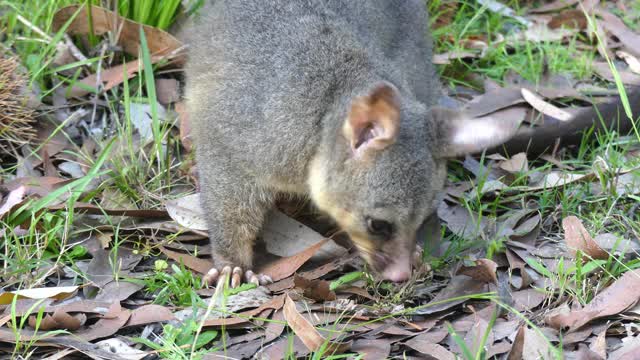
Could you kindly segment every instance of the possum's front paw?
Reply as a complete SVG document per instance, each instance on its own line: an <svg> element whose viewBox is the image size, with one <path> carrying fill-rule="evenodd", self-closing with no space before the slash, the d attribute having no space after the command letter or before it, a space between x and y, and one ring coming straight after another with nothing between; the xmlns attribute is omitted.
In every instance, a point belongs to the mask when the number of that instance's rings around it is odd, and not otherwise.
<svg viewBox="0 0 640 360"><path fill-rule="evenodd" d="M268 284L272 282L272 280L269 276L262 274L255 274L252 270L247 270L243 272L242 268L238 267L225 266L221 269L215 268L211 268L203 278L203 284L209 286L216 285L216 287L222 284L226 281L230 282L230 287L235 288L239 286L244 278L244 282L249 283L253 283L259 286Z"/></svg>

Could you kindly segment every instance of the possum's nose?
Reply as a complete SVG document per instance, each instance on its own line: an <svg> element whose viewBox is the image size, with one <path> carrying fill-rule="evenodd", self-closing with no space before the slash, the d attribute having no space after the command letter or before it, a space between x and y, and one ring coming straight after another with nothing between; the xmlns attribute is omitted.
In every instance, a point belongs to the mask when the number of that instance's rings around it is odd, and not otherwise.
<svg viewBox="0 0 640 360"><path fill-rule="evenodd" d="M383 279L389 280L395 282L402 282L406 281L410 278L411 272L411 266L408 262L407 264L393 262L385 268L381 275L385 278Z"/></svg>

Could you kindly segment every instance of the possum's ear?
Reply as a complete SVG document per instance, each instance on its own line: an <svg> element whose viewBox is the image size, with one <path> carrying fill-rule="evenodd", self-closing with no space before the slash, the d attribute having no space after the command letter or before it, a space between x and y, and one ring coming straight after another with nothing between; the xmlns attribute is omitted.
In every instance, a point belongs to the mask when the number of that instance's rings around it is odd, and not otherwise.
<svg viewBox="0 0 640 360"><path fill-rule="evenodd" d="M393 86L387 83L381 83L372 89L369 94L353 100L348 117L345 121L343 127L343 134L349 143L353 152L356 157L375 151L382 150L395 142L397 138L400 124L399 107L396 90Z"/></svg>
<svg viewBox="0 0 640 360"><path fill-rule="evenodd" d="M489 116L478 118L470 118L461 112L445 108L435 107L430 110L431 120L435 126L437 145L433 150L435 155L441 158L453 158L480 152L488 148L492 148L505 142L515 135L519 127L521 120L513 119L500 119Z"/></svg>

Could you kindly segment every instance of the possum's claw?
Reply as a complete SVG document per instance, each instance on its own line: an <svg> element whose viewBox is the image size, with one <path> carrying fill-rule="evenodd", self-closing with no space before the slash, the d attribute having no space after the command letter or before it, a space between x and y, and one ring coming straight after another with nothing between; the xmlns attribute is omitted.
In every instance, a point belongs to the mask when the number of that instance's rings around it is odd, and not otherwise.
<svg viewBox="0 0 640 360"><path fill-rule="evenodd" d="M213 268L208 271L203 278L203 285L210 286L216 283L216 287L221 285L226 281L230 282L230 288L237 288L242 282L243 278L246 283L253 283L258 286L262 285L266 285L272 282L272 280L269 276L262 274L256 274L250 270L244 271L244 277L242 268L238 267L225 266L220 270Z"/></svg>

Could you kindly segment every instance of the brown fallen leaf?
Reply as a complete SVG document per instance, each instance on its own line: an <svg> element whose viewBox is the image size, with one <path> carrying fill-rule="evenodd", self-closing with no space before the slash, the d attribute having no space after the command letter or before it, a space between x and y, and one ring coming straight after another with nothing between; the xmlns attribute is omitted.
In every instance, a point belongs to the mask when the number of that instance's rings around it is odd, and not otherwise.
<svg viewBox="0 0 640 360"><path fill-rule="evenodd" d="M132 311L128 321L125 326L128 327L138 326L167 321L176 319L171 310L166 307L160 305L150 304L149 305L145 305Z"/></svg>
<svg viewBox="0 0 640 360"><path fill-rule="evenodd" d="M309 350L314 352L323 349L325 354L340 354L350 349L352 343L335 343L324 338L312 324L297 311L295 304L291 298L286 294L283 309L283 314L285 319L292 330L301 340Z"/></svg>
<svg viewBox="0 0 640 360"><path fill-rule="evenodd" d="M153 55L166 55L181 49L183 44L170 34L155 27L141 24L120 16L114 12L98 6L92 5L88 8L84 5L70 5L57 11L53 18L52 27L54 31L59 31L68 20L78 11L78 15L74 17L66 30L69 35L88 35L91 31L95 35L102 35L108 32L117 31L117 44L127 53L132 56L137 57L140 51L140 27L144 32L149 51ZM180 64L184 62L184 57L180 57L175 60Z"/></svg>
<svg viewBox="0 0 640 360"><path fill-rule="evenodd" d="M279 259L259 269L257 272L270 276L274 282L288 277L292 275L314 255L327 241L326 239L313 245L297 254L290 257Z"/></svg>
<svg viewBox="0 0 640 360"><path fill-rule="evenodd" d="M157 248L164 254L171 259L179 263L182 263L188 268L202 274L206 274L214 265L212 261L207 259L203 259L190 255L183 253L178 252L167 249L161 245Z"/></svg>
<svg viewBox="0 0 640 360"><path fill-rule="evenodd" d="M33 305L39 305L37 308L45 313L52 313L58 310L68 313L81 313L98 314L102 315L107 314L110 303L90 300L84 300L78 297L75 297L62 303L57 302L53 299L21 299L16 301L15 310L10 309L6 310L4 314L8 314L12 313L16 316L25 316L30 314L33 310Z"/></svg>
<svg viewBox="0 0 640 360"><path fill-rule="evenodd" d="M81 329L73 334L75 338L79 338L87 341L91 341L96 339L108 337L114 334L124 326L128 320L130 315L130 310L121 308L120 303L114 303L109 309L108 313L94 324L86 328Z"/></svg>
<svg viewBox="0 0 640 360"><path fill-rule="evenodd" d="M300 275L308 279L316 279L321 277L339 268L343 265L351 262L356 260L358 255L352 254L335 260L308 271L301 272ZM292 277L288 277L281 280L268 285L267 287L270 291L275 292L280 292L287 289L294 287L294 281Z"/></svg>
<svg viewBox="0 0 640 360"><path fill-rule="evenodd" d="M569 9L563 11L555 16L549 21L548 26L552 29L563 27L568 27L583 30L587 28L588 22L583 11L579 9Z"/></svg>
<svg viewBox="0 0 640 360"><path fill-rule="evenodd" d="M61 330L76 331L84 324L87 318L85 314L79 313L72 316L65 312L57 309L53 314L47 314L43 317L41 322L37 324L36 314L28 317L28 325L35 329L38 324L38 329L42 331Z"/></svg>
<svg viewBox="0 0 640 360"><path fill-rule="evenodd" d="M70 88L65 89L64 93L70 97L80 97L90 93L89 89L93 88L97 89L98 85L104 92L123 83L125 78L130 79L134 77L143 67L141 60L134 60L124 64L115 66L102 70L98 78L98 74L92 74L78 81ZM151 64L157 64L166 57L156 55L151 57ZM97 83L99 79L101 83ZM79 84L85 85L81 87Z"/></svg>
<svg viewBox="0 0 640 360"><path fill-rule="evenodd" d="M328 281L319 279L311 280L307 279L300 275L296 274L294 276L294 281L295 287L302 290L305 297L318 301L332 301L336 299L336 295L335 292L330 290L330 284Z"/></svg>
<svg viewBox="0 0 640 360"><path fill-rule="evenodd" d="M584 227L580 219L574 216L570 216L562 219L562 225L565 237L565 241L569 250L575 257L579 250L588 259L609 259L609 254L599 247L599 246Z"/></svg>
<svg viewBox="0 0 640 360"><path fill-rule="evenodd" d="M625 273L612 284L594 297L584 308L563 313L548 317L545 321L549 324L557 328L568 329L568 331L573 331L593 320L599 318L618 314L628 309L636 304L640 298L640 270L633 270Z"/></svg>
<svg viewBox="0 0 640 360"><path fill-rule="evenodd" d="M487 259L479 259L475 261L475 266L464 266L459 269L457 273L459 275L466 275L478 281L486 283L492 283L497 284L497 274L496 276L497 265L494 261Z"/></svg>
<svg viewBox="0 0 640 360"><path fill-rule="evenodd" d="M186 151L189 152L192 150L191 127L187 109L184 101L181 101L174 104L174 109L178 115L179 124L180 138L182 144Z"/></svg>

